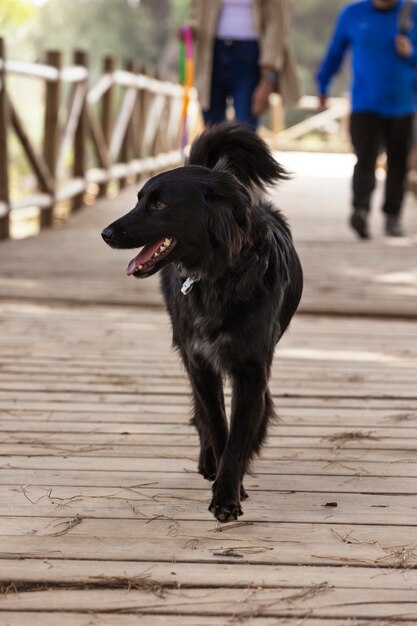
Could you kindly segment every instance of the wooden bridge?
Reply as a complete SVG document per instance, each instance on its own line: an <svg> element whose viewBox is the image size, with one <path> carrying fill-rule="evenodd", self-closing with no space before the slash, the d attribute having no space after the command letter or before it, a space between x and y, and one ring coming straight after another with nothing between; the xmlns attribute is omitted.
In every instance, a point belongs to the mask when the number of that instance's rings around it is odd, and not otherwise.
<svg viewBox="0 0 417 626"><path fill-rule="evenodd" d="M382 237L382 220L375 207L371 242L357 242L347 228L351 155L283 153L277 156L295 175L273 194L291 222L306 274L306 290L300 311L277 351L271 386L281 420L271 428L269 440L246 483L250 495L238 524L217 525L207 510L210 497L209 485L196 473L197 437L188 423L190 406L187 382L176 355L170 351L170 329L155 280L134 281L123 274L129 253L111 251L100 240L100 229L132 206L136 186L126 187L116 199L103 199L71 217L67 224L44 230L34 238L0 244L0 524L0 623L10 626L126 626L250 624L256 626L317 626L414 625L417 620L417 208L414 196L408 196L404 224L409 236L401 241Z"/></svg>
<svg viewBox="0 0 417 626"><path fill-rule="evenodd" d="M275 195L291 220L306 272L306 294L301 311L277 352L272 387L282 422L272 427L269 442L247 485L251 493L240 524L217 527L207 510L210 488L196 473L197 439L188 423L189 399L186 380L170 347L169 325L153 280L138 283L124 276L125 254L109 250L100 242L99 229L130 206L136 192L129 188L113 202L103 201L71 218L64 228L48 230L29 240L3 242L0 248L1 366L0 370L1 456L0 572L2 624L217 624L241 622L255 624L411 624L416 623L417 508L417 361L416 206L410 197L405 218L410 236L400 244L381 238L374 223L375 240L365 244L355 241L345 227L349 156L283 155L281 159L299 173Z"/></svg>

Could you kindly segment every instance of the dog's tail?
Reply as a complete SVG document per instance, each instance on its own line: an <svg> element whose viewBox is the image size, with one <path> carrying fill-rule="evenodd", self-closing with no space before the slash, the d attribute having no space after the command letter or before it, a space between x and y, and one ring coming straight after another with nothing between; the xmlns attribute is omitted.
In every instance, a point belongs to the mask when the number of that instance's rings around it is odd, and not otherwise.
<svg viewBox="0 0 417 626"><path fill-rule="evenodd" d="M188 161L189 165L198 165L213 169L219 161L223 161L241 183L246 186L257 187L262 189L280 179L288 178L286 171L274 158L265 142L254 132L242 123L224 122L208 128L192 144Z"/></svg>

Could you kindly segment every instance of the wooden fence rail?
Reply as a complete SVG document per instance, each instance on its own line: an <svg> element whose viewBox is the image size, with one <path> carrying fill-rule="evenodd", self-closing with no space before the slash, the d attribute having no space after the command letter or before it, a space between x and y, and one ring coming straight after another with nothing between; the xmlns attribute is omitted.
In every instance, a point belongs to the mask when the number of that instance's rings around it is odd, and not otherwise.
<svg viewBox="0 0 417 626"><path fill-rule="evenodd" d="M122 187L130 177L139 178L179 164L182 159L180 147L180 131L183 102L183 87L171 81L163 80L152 72L131 61L122 69L118 69L114 58L109 57L104 60L102 75L95 84L91 84L88 55L81 51L75 51L72 66L64 67L62 52L48 51L45 64L32 64L6 60L4 41L0 40L0 238L9 237L10 212L36 205L41 211L41 227L49 226L54 220L54 208L58 202L70 199L72 210L82 206L84 193L90 184L95 182L99 195L104 195L109 181L118 181ZM13 102L7 84L9 75L20 75L43 81L45 88L44 126L41 149L35 147ZM36 184L33 193L26 197L12 198L10 190L10 161L8 138L13 130L18 139L30 165ZM197 109L195 91L191 95L191 119L195 116Z"/></svg>

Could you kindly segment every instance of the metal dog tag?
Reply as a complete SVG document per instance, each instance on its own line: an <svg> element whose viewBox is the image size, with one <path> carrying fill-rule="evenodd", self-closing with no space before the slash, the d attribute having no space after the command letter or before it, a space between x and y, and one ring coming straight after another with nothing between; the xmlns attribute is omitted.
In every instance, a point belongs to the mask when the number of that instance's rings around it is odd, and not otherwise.
<svg viewBox="0 0 417 626"><path fill-rule="evenodd" d="M198 282L200 280L200 276L196 275L189 277L184 281L184 282L181 289L181 294L186 295L192 290L194 283Z"/></svg>

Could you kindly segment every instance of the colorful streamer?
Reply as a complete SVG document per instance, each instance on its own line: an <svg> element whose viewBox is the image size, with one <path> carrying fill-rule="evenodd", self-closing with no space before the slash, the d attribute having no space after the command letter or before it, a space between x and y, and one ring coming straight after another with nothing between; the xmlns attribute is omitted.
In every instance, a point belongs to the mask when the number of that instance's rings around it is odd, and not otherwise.
<svg viewBox="0 0 417 626"><path fill-rule="evenodd" d="M180 82L184 88L183 103L181 121L181 131L180 140L181 150L184 152L188 142L188 112L190 100L190 93L194 83L194 65L193 42L192 31L190 27L187 26L182 29L183 38L180 42L179 76Z"/></svg>

